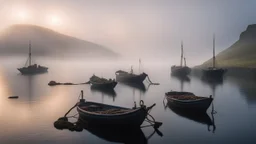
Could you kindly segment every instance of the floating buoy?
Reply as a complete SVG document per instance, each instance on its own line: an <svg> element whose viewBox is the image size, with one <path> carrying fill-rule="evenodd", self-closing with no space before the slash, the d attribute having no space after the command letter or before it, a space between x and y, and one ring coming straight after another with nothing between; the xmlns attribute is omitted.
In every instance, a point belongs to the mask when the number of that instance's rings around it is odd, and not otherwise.
<svg viewBox="0 0 256 144"><path fill-rule="evenodd" d="M12 99L16 99L20 97L18 96L10 96L7 98Z"/></svg>

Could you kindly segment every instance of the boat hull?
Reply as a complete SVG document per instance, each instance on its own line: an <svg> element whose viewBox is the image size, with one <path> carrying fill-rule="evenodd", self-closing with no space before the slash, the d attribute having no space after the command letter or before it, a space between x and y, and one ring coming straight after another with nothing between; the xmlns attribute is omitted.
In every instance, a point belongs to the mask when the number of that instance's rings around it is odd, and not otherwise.
<svg viewBox="0 0 256 144"><path fill-rule="evenodd" d="M187 67L188 66L183 67L179 66L172 66L171 69L171 73L172 75L181 76L186 76L190 74L191 72L191 68Z"/></svg>
<svg viewBox="0 0 256 144"><path fill-rule="evenodd" d="M206 78L211 78L222 79L224 75L226 72L226 70L224 69L205 69L207 70L203 70L203 76Z"/></svg>
<svg viewBox="0 0 256 144"><path fill-rule="evenodd" d="M114 89L117 84L118 83L114 81L112 82L104 83L100 83L90 82L91 84L91 88L98 89L96 88L101 89Z"/></svg>
<svg viewBox="0 0 256 144"><path fill-rule="evenodd" d="M147 114L147 111L143 108L132 109L130 112L121 114L99 114L90 112L83 109L82 108L83 106L92 105L90 104L110 107L117 108L119 108L124 109L124 108L108 105L92 102L83 102L85 103L81 103L77 106L77 110L79 114L80 118L81 118L89 123L94 123L101 125L127 125L137 127L141 125L145 119Z"/></svg>
<svg viewBox="0 0 256 144"><path fill-rule="evenodd" d="M119 82L134 83L143 83L143 82L147 76L147 74L143 73L139 75L131 74L126 74L120 75L116 74L116 80Z"/></svg>
<svg viewBox="0 0 256 144"><path fill-rule="evenodd" d="M171 97L170 93L168 94L167 92L166 97L166 98L169 104L173 106L172 107L181 109L182 110L186 111L186 110L198 112L204 112L208 109L211 104L213 99L211 97L209 98L205 97L200 99L194 100L181 100L174 98ZM181 95L186 95L186 93L191 96L195 95L193 93L185 92L174 92L176 96L180 94L178 93L181 93Z"/></svg>
<svg viewBox="0 0 256 144"><path fill-rule="evenodd" d="M34 74L44 73L48 72L48 68L44 67L38 68L31 68L25 67L23 68L18 68L18 70L19 70L21 74L25 75Z"/></svg>

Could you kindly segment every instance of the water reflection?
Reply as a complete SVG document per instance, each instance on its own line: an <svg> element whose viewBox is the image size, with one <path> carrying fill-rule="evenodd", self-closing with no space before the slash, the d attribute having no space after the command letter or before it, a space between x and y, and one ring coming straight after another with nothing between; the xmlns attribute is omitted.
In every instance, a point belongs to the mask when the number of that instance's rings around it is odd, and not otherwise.
<svg viewBox="0 0 256 144"><path fill-rule="evenodd" d="M106 96L105 95L114 99L113 100L114 102L117 95L114 89L107 89L97 88L91 87L91 92L94 93L94 92L98 93L96 92L101 93L102 97Z"/></svg>
<svg viewBox="0 0 256 144"><path fill-rule="evenodd" d="M188 76L184 76L172 75L171 73L171 80L173 78L179 81L180 81L180 91L183 91L184 87L184 83L190 83L190 78Z"/></svg>
<svg viewBox="0 0 256 144"><path fill-rule="evenodd" d="M120 84L128 87L133 90L139 90L140 92L147 93L145 92L149 89L150 85L147 86L147 87L143 84L145 83L118 83Z"/></svg>
<svg viewBox="0 0 256 144"><path fill-rule="evenodd" d="M198 112L200 113L193 112L186 110L182 110L172 105L172 103L167 102L167 105L164 104L165 110L168 107L171 111L180 116L185 118L196 122L199 123L206 125L207 125L207 127L208 131L212 131L214 133L216 129L214 117L214 108L212 104L212 110L211 114L212 118L210 118L210 116L205 112ZM211 128L212 126L212 130Z"/></svg>
<svg viewBox="0 0 256 144"><path fill-rule="evenodd" d="M83 132L81 131L86 130L96 136L106 141L111 142L117 143L132 144L147 144L148 142L148 140L152 135L149 136L149 138L146 138L140 127L131 127L123 126L117 125L119 126L112 125L106 126L108 125L102 126L97 125L90 123L89 125L87 122L80 118L76 118L78 119L74 126L76 131L79 132ZM60 129L62 128L54 124L54 125L56 129ZM69 129L70 131L74 131L73 129Z"/></svg>
<svg viewBox="0 0 256 144"><path fill-rule="evenodd" d="M252 77L251 79L249 78L229 77L228 80L230 83L234 84L238 87L239 91L243 97L246 101L248 105L252 105L256 104L256 82Z"/></svg>

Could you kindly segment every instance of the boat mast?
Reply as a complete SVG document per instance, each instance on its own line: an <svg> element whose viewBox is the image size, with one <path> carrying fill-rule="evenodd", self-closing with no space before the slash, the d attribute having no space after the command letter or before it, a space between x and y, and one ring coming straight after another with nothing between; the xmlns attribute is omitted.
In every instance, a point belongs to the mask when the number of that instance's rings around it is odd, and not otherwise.
<svg viewBox="0 0 256 144"><path fill-rule="evenodd" d="M215 54L215 33L213 36L213 68L215 68L215 59L216 61Z"/></svg>
<svg viewBox="0 0 256 144"><path fill-rule="evenodd" d="M31 66L31 42L29 40L29 66Z"/></svg>
<svg viewBox="0 0 256 144"><path fill-rule="evenodd" d="M184 65L186 68L186 58L184 56Z"/></svg>
<svg viewBox="0 0 256 144"><path fill-rule="evenodd" d="M183 41L181 41L181 60L180 65L182 68L183 62Z"/></svg>
<svg viewBox="0 0 256 144"><path fill-rule="evenodd" d="M141 70L141 59L139 59L139 74Z"/></svg>

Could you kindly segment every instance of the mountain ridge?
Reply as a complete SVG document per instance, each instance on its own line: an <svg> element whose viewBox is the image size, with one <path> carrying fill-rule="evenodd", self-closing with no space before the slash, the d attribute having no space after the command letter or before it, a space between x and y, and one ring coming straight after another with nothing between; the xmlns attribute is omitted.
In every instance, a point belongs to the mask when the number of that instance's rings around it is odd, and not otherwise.
<svg viewBox="0 0 256 144"><path fill-rule="evenodd" d="M238 40L233 44L229 47L218 54L216 56L216 63L217 67L226 67L224 68L231 67L240 67L255 68L256 66L256 24L251 24L253 25L248 25L245 31L240 34L239 40ZM211 58L198 67L207 67L212 66L212 58Z"/></svg>
<svg viewBox="0 0 256 144"><path fill-rule="evenodd" d="M63 57L68 56L75 56L98 57L117 57L118 54L107 48L101 45L91 42L74 37L63 34L55 31L51 29L35 25L27 25L20 24L16 25L13 25L7 28L0 33L0 51L1 55L7 55L28 54L28 45L30 40L32 44L32 51L34 55L53 56Z"/></svg>

